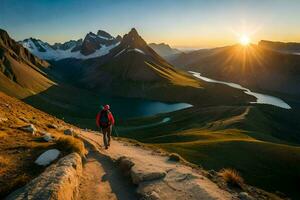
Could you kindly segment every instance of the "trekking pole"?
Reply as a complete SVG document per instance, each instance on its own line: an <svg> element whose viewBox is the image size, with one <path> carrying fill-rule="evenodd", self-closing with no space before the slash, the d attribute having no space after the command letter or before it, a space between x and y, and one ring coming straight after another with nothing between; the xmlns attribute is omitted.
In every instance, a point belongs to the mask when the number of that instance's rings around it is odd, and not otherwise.
<svg viewBox="0 0 300 200"><path fill-rule="evenodd" d="M117 131L117 127L115 125L114 128L115 136L116 134L118 138L119 136Z"/></svg>

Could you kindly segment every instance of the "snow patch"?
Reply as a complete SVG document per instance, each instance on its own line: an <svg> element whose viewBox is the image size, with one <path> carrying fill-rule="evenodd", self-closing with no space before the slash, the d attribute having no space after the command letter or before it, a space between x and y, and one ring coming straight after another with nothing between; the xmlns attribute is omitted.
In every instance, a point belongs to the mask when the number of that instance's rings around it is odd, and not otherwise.
<svg viewBox="0 0 300 200"><path fill-rule="evenodd" d="M102 39L109 40L114 40L116 38L111 37L113 38L109 38L101 36L98 35L97 37Z"/></svg>
<svg viewBox="0 0 300 200"><path fill-rule="evenodd" d="M67 58L86 59L98 57L105 55L109 53L111 49L119 45L121 43L119 42L117 43L112 45L106 46L104 45L102 46L92 54L86 56L80 53L80 51L72 52L73 47L74 49L74 44L70 49L64 50L59 49L55 50L51 47L45 43L38 41L41 46L47 51L45 52L40 52L31 39L26 40L28 41L24 41L20 43L26 48L33 54L38 57L42 59L49 60L55 60L55 61Z"/></svg>
<svg viewBox="0 0 300 200"><path fill-rule="evenodd" d="M135 49L129 49L128 52L134 51L145 55L145 52L137 48L133 48Z"/></svg>
<svg viewBox="0 0 300 200"><path fill-rule="evenodd" d="M42 154L36 159L35 163L42 166L46 166L50 164L53 161L57 159L60 153L60 151L56 149L51 149L49 150L48 150Z"/></svg>
<svg viewBox="0 0 300 200"><path fill-rule="evenodd" d="M125 53L123 52L127 50L125 49L122 50L115 55L114 57L116 57L122 54L123 53Z"/></svg>
<svg viewBox="0 0 300 200"><path fill-rule="evenodd" d="M172 119L169 117L165 117L162 121L162 123L165 123L170 121Z"/></svg>

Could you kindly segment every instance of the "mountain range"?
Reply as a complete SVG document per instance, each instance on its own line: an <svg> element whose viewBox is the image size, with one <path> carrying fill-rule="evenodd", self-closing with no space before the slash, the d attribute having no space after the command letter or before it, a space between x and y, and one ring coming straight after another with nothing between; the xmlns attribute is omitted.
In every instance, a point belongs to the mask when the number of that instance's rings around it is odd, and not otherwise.
<svg viewBox="0 0 300 200"><path fill-rule="evenodd" d="M159 100L164 100L172 102L186 102L194 104L202 103L209 104L218 101L222 101L226 104L249 101L251 98L239 91L223 86L219 86L214 90L208 89L214 86L201 80L197 80L189 73L176 68L154 51L138 33L136 29L132 28L128 33L124 35L121 41L117 46L110 50L108 54L99 57L88 59L64 59L53 62L53 71L71 84L90 91L103 92L107 94L128 97L135 97ZM209 102L203 100L212 95L222 96L222 98L217 98ZM225 91L239 96L241 98L234 98L233 96L223 95ZM161 91L169 95L161 95ZM199 90L199 88L207 88L204 90ZM182 96L177 93L187 94Z"/></svg>
<svg viewBox="0 0 300 200"><path fill-rule="evenodd" d="M197 87L197 82L187 75L176 69L168 63L151 48L147 44L134 28L127 34L125 34L120 44L113 49L106 55L102 57L88 60L83 62L83 65L88 69L83 78L86 83L93 83L92 88L99 88L108 85L110 88L117 83L116 87L120 87L126 85L131 82L139 82L143 83L152 82L150 83L158 82L165 83L169 82L180 85L181 83Z"/></svg>
<svg viewBox="0 0 300 200"><path fill-rule="evenodd" d="M84 39L72 40L62 43L55 43L52 45L39 39L32 38L28 38L23 40L19 42L33 54L38 57L45 60L58 60L70 58L82 59L86 59L98 57L108 54L110 50L120 44L122 38L119 34L117 37L114 37L105 31L101 30L97 30L97 34L90 32L86 35ZM166 59L171 58L177 54L181 53L179 49L171 48L168 44L162 43L158 44L154 43L150 43L149 46L158 54L162 57Z"/></svg>
<svg viewBox="0 0 300 200"><path fill-rule="evenodd" d="M108 53L110 49L111 49L118 45L121 40L121 36L113 37L108 33L102 30L98 30L97 34L90 32L86 35L84 39L80 39L76 41L75 40L71 40L64 43L56 43L52 45L46 42L44 42L38 39L32 38L25 39L19 42L21 44L26 48L33 54L38 57L45 60L59 60L67 58L87 59L102 56Z"/></svg>

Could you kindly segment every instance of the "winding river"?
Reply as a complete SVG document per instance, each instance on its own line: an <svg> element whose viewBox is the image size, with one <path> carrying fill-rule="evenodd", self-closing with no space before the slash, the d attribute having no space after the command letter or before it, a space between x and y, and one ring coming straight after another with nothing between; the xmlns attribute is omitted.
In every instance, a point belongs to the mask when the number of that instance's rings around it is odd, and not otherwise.
<svg viewBox="0 0 300 200"><path fill-rule="evenodd" d="M275 106L286 109L291 109L291 106L289 105L281 99L276 97L260 93L258 93L254 92L249 89L242 86L238 84L229 82L221 81L216 80L205 77L200 74L202 73L191 71L188 72L192 74L192 75L204 81L208 82L217 83L229 86L233 88L239 89L245 91L243 92L247 94L256 97L257 100L255 102L251 102L251 103L262 104L267 104Z"/></svg>

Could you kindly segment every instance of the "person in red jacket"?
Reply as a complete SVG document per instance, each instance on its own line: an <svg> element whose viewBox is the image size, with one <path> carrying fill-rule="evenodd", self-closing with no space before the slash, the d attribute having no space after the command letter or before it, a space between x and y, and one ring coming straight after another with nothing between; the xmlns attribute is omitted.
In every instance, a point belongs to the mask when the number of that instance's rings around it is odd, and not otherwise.
<svg viewBox="0 0 300 200"><path fill-rule="evenodd" d="M103 142L106 150L110 145L112 128L113 124L114 126L115 121L113 116L111 112L110 111L110 107L109 105L105 105L101 111L97 114L96 119L96 124L98 128L101 128L103 135Z"/></svg>

